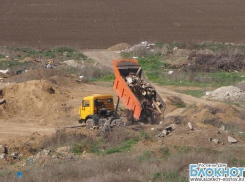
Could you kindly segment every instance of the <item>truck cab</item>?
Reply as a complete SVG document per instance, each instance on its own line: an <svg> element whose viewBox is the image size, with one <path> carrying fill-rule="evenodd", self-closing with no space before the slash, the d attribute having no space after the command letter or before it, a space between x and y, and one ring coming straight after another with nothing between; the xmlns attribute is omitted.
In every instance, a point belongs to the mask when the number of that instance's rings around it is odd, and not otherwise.
<svg viewBox="0 0 245 182"><path fill-rule="evenodd" d="M95 118L95 116L99 118L103 117L104 118L110 117L114 112L114 107L113 96L108 94L93 94L95 95L85 97L83 98L81 107L79 109L79 115L80 119L79 122L87 122L87 120L90 120Z"/></svg>

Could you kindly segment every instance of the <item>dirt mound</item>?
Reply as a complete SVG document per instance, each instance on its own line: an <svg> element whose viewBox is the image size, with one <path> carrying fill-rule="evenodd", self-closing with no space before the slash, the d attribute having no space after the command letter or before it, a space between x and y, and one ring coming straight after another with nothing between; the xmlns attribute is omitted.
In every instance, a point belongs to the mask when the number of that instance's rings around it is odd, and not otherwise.
<svg viewBox="0 0 245 182"><path fill-rule="evenodd" d="M121 43L117 44L107 49L110 51L120 51L130 48L128 47L132 47L128 44L126 43Z"/></svg>
<svg viewBox="0 0 245 182"><path fill-rule="evenodd" d="M182 70L186 71L190 71L194 72L199 71L213 72L218 71L225 71L230 72L237 71L241 71L245 69L245 64L244 59L245 61L245 56L243 55L237 54L230 57L229 55L223 55L203 54L196 54L192 52L189 56L188 59L190 60L194 60L192 64L189 64L185 66Z"/></svg>
<svg viewBox="0 0 245 182"><path fill-rule="evenodd" d="M240 89L240 88L232 86L227 86L225 87L221 87L213 91L208 97L210 100L214 100L228 102L236 102L245 101L245 92Z"/></svg>
<svg viewBox="0 0 245 182"><path fill-rule="evenodd" d="M54 69L33 69L35 70L31 70L19 75L13 76L4 80L6 82L12 82L21 83L26 81L35 80L45 80L49 81L54 84L59 85L70 85L75 83L75 79L69 75L67 75L64 73L58 70Z"/></svg>
<svg viewBox="0 0 245 182"><path fill-rule="evenodd" d="M196 125L200 126L209 125L219 128L223 125L227 126L228 127L235 127L240 128L242 125L243 129L245 124L244 119L244 113L243 115L244 110L240 111L235 107L227 104L221 103L214 106L210 106L202 104L197 104L189 106L183 111L182 116L182 117L186 117L186 121L188 121L192 122Z"/></svg>
<svg viewBox="0 0 245 182"><path fill-rule="evenodd" d="M40 148L39 146L42 140L43 140L43 136L36 132L35 132L29 136L21 137L16 138L12 140L8 143L8 146L10 153L13 152L18 152L24 156L34 155L38 150Z"/></svg>
<svg viewBox="0 0 245 182"><path fill-rule="evenodd" d="M240 82L235 86L239 88L243 91L245 91L245 80L241 82Z"/></svg>
<svg viewBox="0 0 245 182"><path fill-rule="evenodd" d="M174 49L173 51L173 55L177 57L188 57L191 52L190 50L184 49Z"/></svg>
<svg viewBox="0 0 245 182"><path fill-rule="evenodd" d="M24 118L40 118L38 117L51 119L58 118L61 114L66 112L66 101L69 95L62 92L51 83L43 80L37 80L35 81L30 81L22 83L6 86L3 90L3 97L6 98L6 103L0 106L0 119L9 118L15 118L19 117Z"/></svg>

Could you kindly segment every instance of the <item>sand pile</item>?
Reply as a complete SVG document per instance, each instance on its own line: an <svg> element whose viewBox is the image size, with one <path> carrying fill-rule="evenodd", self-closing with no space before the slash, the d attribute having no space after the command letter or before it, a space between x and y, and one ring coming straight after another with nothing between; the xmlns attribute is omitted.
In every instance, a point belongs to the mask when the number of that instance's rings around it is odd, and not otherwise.
<svg viewBox="0 0 245 182"><path fill-rule="evenodd" d="M222 101L227 102L236 102L245 101L245 92L240 89L240 88L232 86L225 86L227 87L222 87L215 90L209 95L209 99L212 100Z"/></svg>
<svg viewBox="0 0 245 182"><path fill-rule="evenodd" d="M0 119L13 117L15 118L20 117L29 118L27 119L34 118L47 118L51 119L56 118L65 113L66 109L66 101L69 96L68 94L63 93L57 89L54 85L49 82L42 80L35 80L17 84L13 84L6 86L3 90L3 98L6 98L6 104L0 105Z"/></svg>
<svg viewBox="0 0 245 182"><path fill-rule="evenodd" d="M127 49L131 47L129 44L125 43L121 43L117 44L107 49L110 51L121 51Z"/></svg>
<svg viewBox="0 0 245 182"><path fill-rule="evenodd" d="M199 104L191 105L186 108L185 109L181 115L182 117L186 117L186 121L189 121L199 125L200 124L208 124L216 127L219 128L223 125L229 126L228 125L240 126L244 126L245 123L244 118L244 109L240 110L239 110L235 107L234 106L223 103L217 103L217 105L210 106L203 104Z"/></svg>

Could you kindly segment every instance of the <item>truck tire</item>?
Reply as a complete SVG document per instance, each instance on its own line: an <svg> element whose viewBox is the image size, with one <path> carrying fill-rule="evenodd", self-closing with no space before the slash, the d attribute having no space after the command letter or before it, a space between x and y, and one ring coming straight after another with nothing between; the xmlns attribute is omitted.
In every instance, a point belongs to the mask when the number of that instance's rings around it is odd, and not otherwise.
<svg viewBox="0 0 245 182"><path fill-rule="evenodd" d="M86 120L86 127L87 129L91 129L94 125L94 120L91 118L90 118Z"/></svg>

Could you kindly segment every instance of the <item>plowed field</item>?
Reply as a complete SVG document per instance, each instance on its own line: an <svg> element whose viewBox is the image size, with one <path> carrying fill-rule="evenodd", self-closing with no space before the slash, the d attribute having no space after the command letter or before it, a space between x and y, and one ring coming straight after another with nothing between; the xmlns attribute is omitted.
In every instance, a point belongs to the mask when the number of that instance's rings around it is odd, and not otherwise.
<svg viewBox="0 0 245 182"><path fill-rule="evenodd" d="M55 46L64 45L80 48L107 48L115 44L122 42L126 42L130 44L134 44L145 40L163 42L181 41L186 42L203 41L235 42L240 43L245 41L245 33L244 29L245 25L245 13L244 9L245 5L245 1L241 0L234 1L226 0L187 0L183 1L179 0L114 0L74 0L70 1L60 0L44 0L40 1L28 0L1 0L0 7L0 45L32 46L33 47L46 48Z"/></svg>

